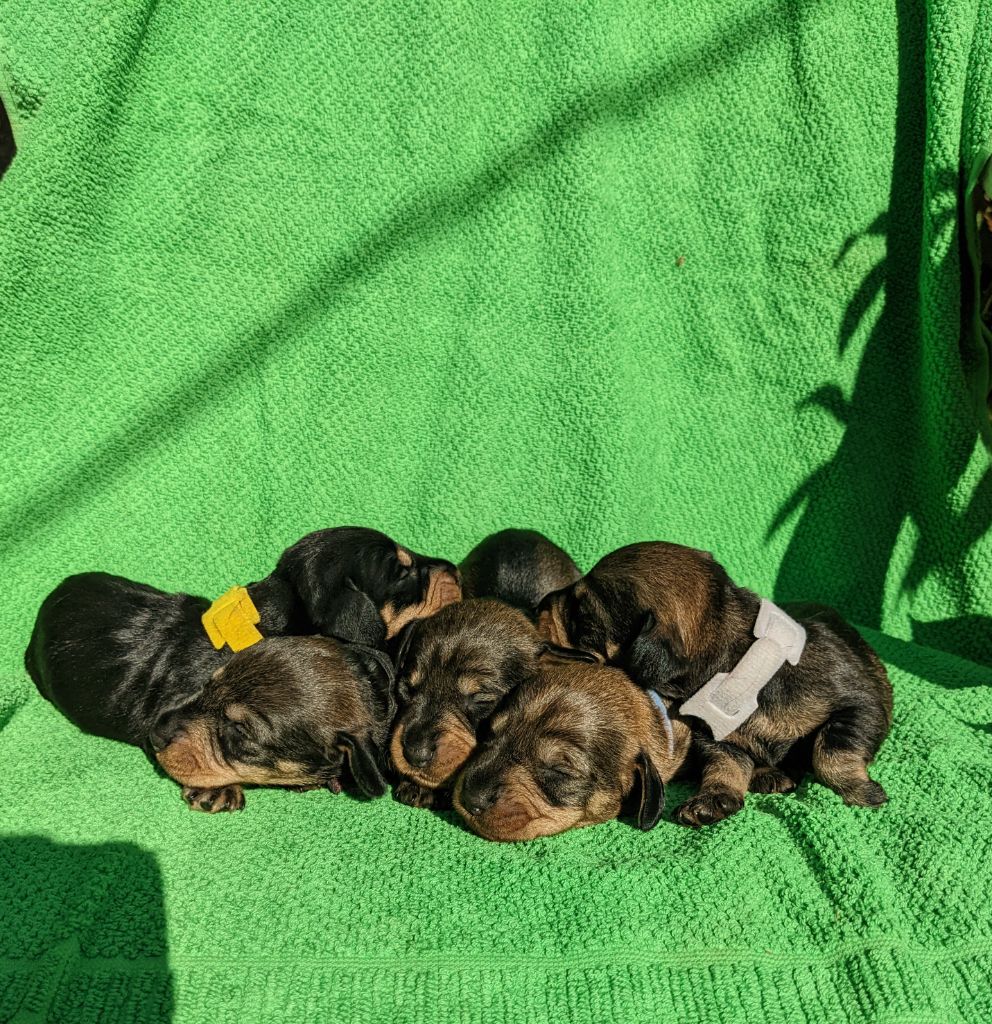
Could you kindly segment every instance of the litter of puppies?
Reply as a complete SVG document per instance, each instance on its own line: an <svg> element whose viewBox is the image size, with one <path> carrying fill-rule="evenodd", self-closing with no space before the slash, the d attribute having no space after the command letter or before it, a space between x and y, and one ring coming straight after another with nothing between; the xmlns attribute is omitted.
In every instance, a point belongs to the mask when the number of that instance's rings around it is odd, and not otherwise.
<svg viewBox="0 0 992 1024"><path fill-rule="evenodd" d="M867 770L892 724L892 689L884 668L866 641L832 609L810 604L777 605L734 583L712 555L673 543L645 542L610 552L584 576L567 553L534 530L505 530L487 537L457 566L443 558L419 555L376 530L345 526L311 533L285 551L268 577L235 585L216 600L160 590L101 572L66 578L42 603L24 660L39 692L81 730L140 747L159 769L178 782L189 807L211 813L244 808L246 785L341 791L342 781L369 799L387 792L412 807L454 807L471 830L487 840L523 841L628 816L645 832L662 820L666 783L679 776L698 781L698 791L674 812L673 821L693 827L715 823L741 810L746 792L787 793L807 771L854 806L877 807L888 798Z"/></svg>

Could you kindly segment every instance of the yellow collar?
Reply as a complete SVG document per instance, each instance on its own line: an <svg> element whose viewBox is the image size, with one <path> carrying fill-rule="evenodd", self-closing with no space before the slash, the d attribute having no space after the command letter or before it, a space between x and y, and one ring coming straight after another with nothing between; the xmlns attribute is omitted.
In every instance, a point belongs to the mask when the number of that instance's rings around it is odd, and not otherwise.
<svg viewBox="0 0 992 1024"><path fill-rule="evenodd" d="M256 626L260 621L260 614L251 599L246 588L242 586L234 586L214 601L202 616L202 622L206 632L214 647L219 650L226 644L235 652L245 649L260 641L263 637Z"/></svg>

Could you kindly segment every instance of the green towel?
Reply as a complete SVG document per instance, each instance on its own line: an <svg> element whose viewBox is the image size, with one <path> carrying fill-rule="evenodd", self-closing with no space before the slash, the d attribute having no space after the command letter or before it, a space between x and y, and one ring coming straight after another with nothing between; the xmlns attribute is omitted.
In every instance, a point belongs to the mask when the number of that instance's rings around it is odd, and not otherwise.
<svg viewBox="0 0 992 1024"><path fill-rule="evenodd" d="M992 140L992 4L988 0L747 2L388 2L351 3L8 0L0 4L0 94L13 122L18 152L0 184L0 556L4 617L0 659L0 1021L411 1021L973 1022L992 1017L992 687L992 475L988 453L989 357L972 323L958 200L977 178ZM622 821L516 847L486 844L443 815L319 792L252 791L240 815L194 815L136 750L78 734L34 693L20 662L39 601L66 573L93 568L211 596L266 573L286 545L315 527L351 522L379 527L418 550L459 559L485 533L511 524L544 530L588 568L602 552L635 539L668 538L712 550L738 580L773 598L827 600L864 628L893 672L896 723L874 769L892 801L877 812L850 808L812 781L788 796L752 796L733 820L693 833L669 821L686 788L673 787L665 822L646 836Z"/></svg>

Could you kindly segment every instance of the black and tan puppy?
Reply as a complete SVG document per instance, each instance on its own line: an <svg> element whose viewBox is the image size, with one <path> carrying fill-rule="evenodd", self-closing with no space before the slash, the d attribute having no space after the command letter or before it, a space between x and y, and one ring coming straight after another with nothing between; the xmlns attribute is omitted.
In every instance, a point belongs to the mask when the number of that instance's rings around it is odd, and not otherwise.
<svg viewBox="0 0 992 1024"><path fill-rule="evenodd" d="M791 783L776 767L797 740L813 735L811 768L815 777L856 806L876 806L886 801L885 791L866 772L892 724L892 689L883 666L868 644L830 608L792 603L782 608L806 628L806 646L796 666L786 662L758 694L758 711L718 743L701 720L692 718L703 773L701 791L681 808L676 817L685 824L698 825L720 820L738 810L749 787L767 792L782 791ZM630 545L605 556L583 580L546 598L540 610L540 628L554 643L578 647L624 667L637 684L681 703L719 673L729 672L752 646L760 599L752 591L736 586L710 554L674 544L656 542Z"/></svg>
<svg viewBox="0 0 992 1024"><path fill-rule="evenodd" d="M390 742L393 764L404 779L393 791L398 800L416 806L436 806L438 793L461 766L475 747L477 730L508 692L534 675L539 655L546 646L524 612L493 599L470 599L450 605L412 627L397 660L397 692L402 709Z"/></svg>
<svg viewBox="0 0 992 1024"><path fill-rule="evenodd" d="M681 770L690 748L690 729L684 722L671 720L619 668L543 657L537 674L511 693L489 723L488 736L475 751L454 784L454 805L471 829L484 838L501 841L527 840L617 818L630 797L636 797L636 821L643 831L657 824L664 806L664 785Z"/></svg>
<svg viewBox="0 0 992 1024"><path fill-rule="evenodd" d="M459 566L464 598L485 597L496 598L521 610L532 617L536 616L537 606L546 595L571 584L581 578L581 572L568 553L535 530L505 529L487 537L471 550Z"/></svg>
<svg viewBox="0 0 992 1024"><path fill-rule="evenodd" d="M394 765L404 778L393 791L398 800L416 806L438 806L447 795L439 793L474 747L477 730L507 692L534 674L537 656L544 648L531 624L539 602L546 594L580 578L581 573L569 554L535 530L506 529L490 535L473 548L459 566L465 603L447 608L437 622L418 621L403 639L397 659L402 716L394 732L392 747Z"/></svg>
<svg viewBox="0 0 992 1024"><path fill-rule="evenodd" d="M233 656L229 645L216 650L201 620L211 603L203 597L171 593L105 573L87 573L65 579L42 603L25 657L26 668L40 692L82 730L149 749L149 738L162 717L200 696L213 673ZM430 614L460 595L457 572L451 563L414 554L379 532L362 528L338 528L312 533L284 552L273 574L245 588L259 616L257 628L263 637L293 633L324 633L377 648L414 618Z"/></svg>
<svg viewBox="0 0 992 1024"><path fill-rule="evenodd" d="M240 809L244 804L243 784L308 788L326 786L337 792L345 760L358 789L367 796L379 796L387 789L383 772L389 728L396 707L391 695L391 665L382 653L321 637L269 637L233 655L228 663L214 672L201 694L158 719L149 739L157 761L168 774L184 787L184 799L194 808L211 812Z"/></svg>

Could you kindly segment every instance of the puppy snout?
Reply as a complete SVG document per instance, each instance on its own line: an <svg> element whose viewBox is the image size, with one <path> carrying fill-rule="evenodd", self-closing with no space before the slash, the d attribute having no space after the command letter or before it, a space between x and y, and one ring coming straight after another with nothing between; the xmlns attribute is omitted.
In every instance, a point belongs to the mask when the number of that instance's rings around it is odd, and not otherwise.
<svg viewBox="0 0 992 1024"><path fill-rule="evenodd" d="M477 778L463 782L461 789L461 804L470 815L477 816L483 813L495 803L499 795L500 787L498 783L492 780L484 778Z"/></svg>
<svg viewBox="0 0 992 1024"><path fill-rule="evenodd" d="M429 764L435 756L437 744L436 738L425 734L411 733L405 729L402 744L404 757L410 765L416 768L422 768Z"/></svg>

